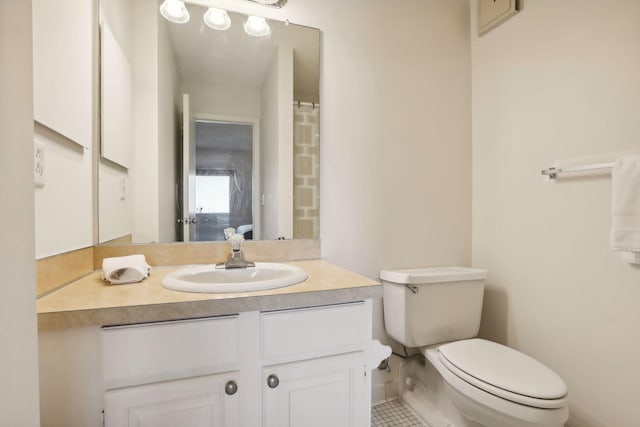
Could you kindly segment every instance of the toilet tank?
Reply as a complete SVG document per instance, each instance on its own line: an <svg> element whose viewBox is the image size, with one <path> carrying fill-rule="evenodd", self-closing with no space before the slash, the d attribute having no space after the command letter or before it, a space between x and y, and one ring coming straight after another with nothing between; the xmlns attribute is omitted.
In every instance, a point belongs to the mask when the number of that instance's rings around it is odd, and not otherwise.
<svg viewBox="0 0 640 427"><path fill-rule="evenodd" d="M479 330L483 298L484 283L487 275L486 270L461 267L438 267L398 270L383 270L380 274L384 289L383 304L385 328L388 334L396 340L408 347L420 347L445 342L470 338L476 336Z"/></svg>

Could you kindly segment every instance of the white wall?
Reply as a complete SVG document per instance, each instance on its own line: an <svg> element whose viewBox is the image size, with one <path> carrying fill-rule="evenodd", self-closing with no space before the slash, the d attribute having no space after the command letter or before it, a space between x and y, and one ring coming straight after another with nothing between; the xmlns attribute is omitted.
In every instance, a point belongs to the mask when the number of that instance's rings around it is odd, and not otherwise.
<svg viewBox="0 0 640 427"><path fill-rule="evenodd" d="M135 161L134 166L133 193L134 229L133 238L134 242L159 242L158 166L159 162L158 145L158 61L157 37L158 31L157 4L156 0L137 0L134 5L135 22L133 35L134 39L134 125Z"/></svg>
<svg viewBox="0 0 640 427"><path fill-rule="evenodd" d="M260 133L260 191L262 207L261 211L260 226L260 239L275 239L280 237L278 217L280 207L278 202L280 186L278 186L280 165L279 142L280 121L279 116L279 77L280 70L278 53L276 52L264 80L261 93L261 112L262 110Z"/></svg>
<svg viewBox="0 0 640 427"><path fill-rule="evenodd" d="M278 167L277 171L278 177L278 215L277 219L278 225L277 237L293 238L293 103L293 91L294 87L293 76L293 48L286 46L279 46L277 51L278 75L278 101L277 105L278 111Z"/></svg>
<svg viewBox="0 0 640 427"><path fill-rule="evenodd" d="M33 175L31 168L33 164L33 131L31 1L4 1L0 2L0 65L0 124L0 237L0 270L2 278L0 289L0 380L2 395L0 401L0 427L34 427L39 426L37 336L35 305L35 267Z"/></svg>
<svg viewBox="0 0 640 427"><path fill-rule="evenodd" d="M190 94L191 103L194 111L201 114L233 116L240 117L260 117L261 105L261 98L260 91L226 86L210 85L198 82L186 81L181 81L181 92Z"/></svg>
<svg viewBox="0 0 640 427"><path fill-rule="evenodd" d="M99 199L98 203L99 235L98 242L105 242L114 239L132 234L133 226L132 191L132 181L128 170L107 160L100 158L98 166L99 184L99 189L98 193Z"/></svg>
<svg viewBox="0 0 640 427"><path fill-rule="evenodd" d="M159 242L174 242L177 237L176 228L177 213L176 186L179 181L177 166L178 150L178 142L180 138L181 102L182 98L179 88L180 84L176 61L168 32L166 21L158 14L158 129L158 186Z"/></svg>
<svg viewBox="0 0 640 427"><path fill-rule="evenodd" d="M133 234L133 171L110 161L100 156L98 164L98 242L103 242ZM134 24L133 3L128 0L108 0L100 3L101 25L108 27L131 65L134 57L133 32ZM128 155L134 154L132 148ZM134 107L130 106L129 111Z"/></svg>
<svg viewBox="0 0 640 427"><path fill-rule="evenodd" d="M275 53L271 64L263 83L261 94L261 103L260 168L260 193L265 200L261 210L261 239L275 239L281 237L289 239L293 237L293 117L292 109L293 95L293 52L291 48L281 46Z"/></svg>
<svg viewBox="0 0 640 427"><path fill-rule="evenodd" d="M93 99L93 56L94 12L95 0L60 0L53 2L45 0L34 0L32 4L33 30L33 56L34 116L35 120L89 150L93 147L94 134L93 130L94 118Z"/></svg>
<svg viewBox="0 0 640 427"><path fill-rule="evenodd" d="M104 392L101 327L80 327L39 332L38 339L40 358L40 382L41 394L40 399L41 427L87 427L103 425Z"/></svg>
<svg viewBox="0 0 640 427"><path fill-rule="evenodd" d="M41 258L76 249L93 245L93 183L92 166L94 151L85 148L36 122L34 139L45 146L45 184L43 188L35 188L35 223L36 257Z"/></svg>
<svg viewBox="0 0 640 427"><path fill-rule="evenodd" d="M127 56L130 62L132 61L131 54L133 51L133 30L134 26L133 3L129 0L107 0L99 2L100 15L107 23L113 35L116 39L118 43Z"/></svg>
<svg viewBox="0 0 640 427"><path fill-rule="evenodd" d="M540 176L540 170L560 161L582 160L586 163L640 147L640 25L640 2L620 0L539 0L526 2L523 12L479 39L472 29L473 105L473 265L490 270L481 335L516 347L550 366L569 383L570 425L584 427L630 427L640 425L638 362L640 352L638 304L640 300L640 269L625 264L607 247L610 222L610 177L600 176L552 182Z"/></svg>

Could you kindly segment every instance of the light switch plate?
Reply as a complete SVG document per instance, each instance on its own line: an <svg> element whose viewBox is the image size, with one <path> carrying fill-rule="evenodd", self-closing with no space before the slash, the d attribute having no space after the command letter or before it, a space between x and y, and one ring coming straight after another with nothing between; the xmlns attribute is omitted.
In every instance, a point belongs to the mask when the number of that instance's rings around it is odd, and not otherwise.
<svg viewBox="0 0 640 427"><path fill-rule="evenodd" d="M125 177L121 175L120 180L120 200L122 201L126 200L126 193L127 181Z"/></svg>
<svg viewBox="0 0 640 427"><path fill-rule="evenodd" d="M478 0L478 34L482 35L495 28L523 9L523 0Z"/></svg>
<svg viewBox="0 0 640 427"><path fill-rule="evenodd" d="M42 142L34 141L34 160L33 167L34 179L34 183L35 187L39 188L43 188L45 185L45 173L46 169L45 164L45 146Z"/></svg>

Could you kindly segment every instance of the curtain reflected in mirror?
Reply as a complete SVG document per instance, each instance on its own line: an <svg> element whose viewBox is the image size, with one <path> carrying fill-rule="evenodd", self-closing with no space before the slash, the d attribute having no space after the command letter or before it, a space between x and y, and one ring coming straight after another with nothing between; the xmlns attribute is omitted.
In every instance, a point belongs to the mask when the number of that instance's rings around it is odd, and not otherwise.
<svg viewBox="0 0 640 427"><path fill-rule="evenodd" d="M294 183L294 238L319 238L319 106L314 103L298 103L294 108L294 163L293 167Z"/></svg>

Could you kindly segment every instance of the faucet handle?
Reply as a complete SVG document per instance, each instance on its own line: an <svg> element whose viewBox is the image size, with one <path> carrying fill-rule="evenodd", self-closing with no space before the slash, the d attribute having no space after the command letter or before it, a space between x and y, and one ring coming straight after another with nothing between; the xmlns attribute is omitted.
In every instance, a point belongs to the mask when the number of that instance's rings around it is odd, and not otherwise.
<svg viewBox="0 0 640 427"><path fill-rule="evenodd" d="M244 240L244 236L242 234L234 233L230 236L229 240L231 244L232 250L232 251L237 252L241 250L241 247Z"/></svg>
<svg viewBox="0 0 640 427"><path fill-rule="evenodd" d="M224 234L226 240L230 240L231 238L235 233L235 229L230 227L231 228L226 228L223 230Z"/></svg>

